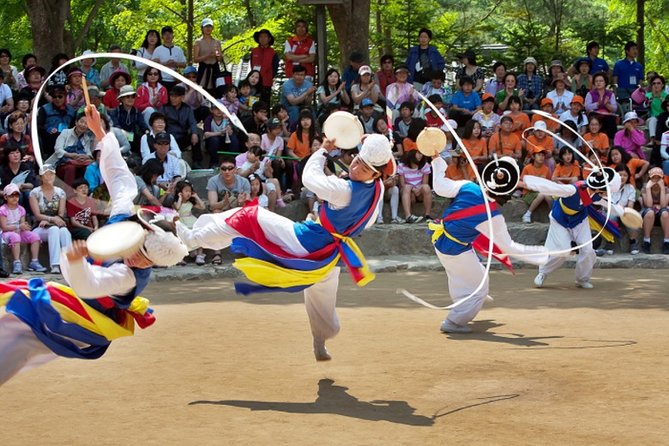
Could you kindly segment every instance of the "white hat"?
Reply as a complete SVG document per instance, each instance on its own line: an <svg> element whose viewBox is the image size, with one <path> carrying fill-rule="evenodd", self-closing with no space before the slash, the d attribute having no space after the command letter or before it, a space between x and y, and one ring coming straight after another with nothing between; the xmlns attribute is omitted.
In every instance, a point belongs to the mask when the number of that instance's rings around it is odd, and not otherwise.
<svg viewBox="0 0 669 446"><path fill-rule="evenodd" d="M596 190L605 190L607 182L611 193L615 193L619 191L621 186L621 179L619 174L613 169L609 167L605 167L602 169L595 169L589 174L585 181L587 186Z"/></svg>
<svg viewBox="0 0 669 446"><path fill-rule="evenodd" d="M639 118L636 112L635 111L631 111L626 113L625 113L623 121L623 125L624 124L629 121L634 120L639 120Z"/></svg>
<svg viewBox="0 0 669 446"><path fill-rule="evenodd" d="M118 96L117 94L117 99L119 99L123 97L132 95L136 95L136 92L132 85L125 85L120 88Z"/></svg>
<svg viewBox="0 0 669 446"><path fill-rule="evenodd" d="M363 65L359 68L358 73L361 76L365 74L372 74L372 72L371 68L367 65Z"/></svg>
<svg viewBox="0 0 669 446"><path fill-rule="evenodd" d="M90 50L86 50L82 53L82 57L83 56L94 54L94 52ZM93 59L93 64L95 64L96 59L92 57L90 58Z"/></svg>
<svg viewBox="0 0 669 446"><path fill-rule="evenodd" d="M547 129L546 123L543 121L537 121L534 125L534 130L537 130L546 131Z"/></svg>
<svg viewBox="0 0 669 446"><path fill-rule="evenodd" d="M532 63L530 64L537 66L537 62L535 58L533 57L527 57L524 61L524 65Z"/></svg>
<svg viewBox="0 0 669 446"><path fill-rule="evenodd" d="M371 134L365 137L358 155L367 165L378 171L383 170L390 175L394 174L396 168L391 145L388 139L384 136L380 134Z"/></svg>
<svg viewBox="0 0 669 446"><path fill-rule="evenodd" d="M452 119L448 119L448 124L453 128L451 129L456 130L458 127L458 125L456 121ZM445 124L444 124L439 128L443 131L447 133L449 133L449 130L447 125Z"/></svg>
<svg viewBox="0 0 669 446"><path fill-rule="evenodd" d="M204 18L201 23L201 27L210 26L214 27L214 23L212 19L210 18Z"/></svg>

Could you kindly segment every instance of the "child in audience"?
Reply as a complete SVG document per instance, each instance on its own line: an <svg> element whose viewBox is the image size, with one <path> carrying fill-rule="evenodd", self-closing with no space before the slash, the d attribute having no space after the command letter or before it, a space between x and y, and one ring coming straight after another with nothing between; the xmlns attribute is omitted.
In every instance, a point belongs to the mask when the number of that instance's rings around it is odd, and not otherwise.
<svg viewBox="0 0 669 446"><path fill-rule="evenodd" d="M609 201L624 208L628 207L633 209L636 199L636 190L629 182L630 172L625 164L620 163L615 168L616 172L620 175L621 181L621 186L619 190L612 193ZM640 233L638 229L628 227L621 223L618 216L610 215L609 218L617 223L621 227L625 227L630 240L630 252L633 256L639 253L639 246L638 237ZM602 250L598 248L595 252L597 256L609 255L613 255L613 250L614 246L612 242L606 241Z"/></svg>
<svg viewBox="0 0 669 446"><path fill-rule="evenodd" d="M93 198L89 197L89 183L83 178L79 178L74 181L72 185L75 195L66 202L66 212L69 222L69 229L72 235L72 240L86 240L92 233L98 229L99 225L97 217L97 206Z"/></svg>
<svg viewBox="0 0 669 446"><path fill-rule="evenodd" d="M222 89L222 96L220 101L228 110L232 114L237 114L239 110L240 105L240 101L237 96L238 96L238 90L236 86L232 84L228 84L230 85L225 85Z"/></svg>
<svg viewBox="0 0 669 446"><path fill-rule="evenodd" d="M558 131L560 124L552 120L546 118L538 114L533 114L531 122L532 126L535 126L536 122L541 121L545 122L548 130L554 133ZM553 102L550 98L543 98L540 103L540 107L542 111L548 114L553 118L558 119L559 117L554 113Z"/></svg>
<svg viewBox="0 0 669 446"><path fill-rule="evenodd" d="M239 108L238 115L241 119L251 116L251 108L253 104L251 102L251 85L249 81L245 79L239 83L238 92Z"/></svg>
<svg viewBox="0 0 669 446"><path fill-rule="evenodd" d="M525 164L531 163L534 149L539 148L543 149L546 157L544 163L549 168L551 175L555 167L555 163L553 158L554 142L553 138L546 133L547 127L544 121L537 121L535 125L534 131L522 141L522 145L526 153Z"/></svg>
<svg viewBox="0 0 669 446"><path fill-rule="evenodd" d="M473 160L480 173L487 162L488 158L488 152L486 140L482 138L482 127L480 121L471 120L467 122L464 130L463 139L463 143L467 152Z"/></svg>
<svg viewBox="0 0 669 446"><path fill-rule="evenodd" d="M552 178L548 167L544 164L546 152L543 148L538 147L533 150L533 162L524 167L521 174L521 180L526 175L530 175L545 178L549 180ZM552 203L552 199L550 195L537 192L532 190L524 189L524 193L523 200L529 207L525 214L521 217L524 223L531 223L531 216L533 211L545 200L550 210Z"/></svg>
<svg viewBox="0 0 669 446"><path fill-rule="evenodd" d="M443 121L439 116L432 108L428 108L424 118L426 122L426 127L440 127L443 125ZM446 114L443 108L443 101L440 95L434 94L427 98L441 113L442 115Z"/></svg>
<svg viewBox="0 0 669 446"><path fill-rule="evenodd" d="M204 203L193 189L192 184L187 180L182 180L176 183L172 208L177 211L180 221L191 230L196 218L191 211L194 208L204 212L205 208ZM205 265L205 256L202 248L198 248L189 254L191 258L195 255L195 263L198 265Z"/></svg>
<svg viewBox="0 0 669 446"><path fill-rule="evenodd" d="M564 184L573 184L579 180L581 171L579 164L574 158L573 150L567 147L562 147L559 152L558 157L558 161L552 175L552 181Z"/></svg>
<svg viewBox="0 0 669 446"><path fill-rule="evenodd" d="M23 269L20 257L20 248L21 243L30 244L31 259L28 268L29 271L44 272L48 269L41 265L38 259L39 255L40 240L39 236L31 231L31 227L26 221L26 209L19 205L20 191L16 184L10 183L3 189L5 202L0 208L0 228L2 231L2 241L11 248L13 259L12 274L23 274Z"/></svg>
<svg viewBox="0 0 669 446"><path fill-rule="evenodd" d="M626 165L630 172L629 183L634 187L638 189L640 187L643 177L649 169L650 165L648 161L637 158L633 158L629 153L620 147L615 146L610 149L605 165L613 168L621 163Z"/></svg>
<svg viewBox="0 0 669 446"><path fill-rule="evenodd" d="M522 111L522 102L520 98L514 95L509 98L507 109L510 112L506 115L511 118L513 123L512 128L512 132L517 136L519 140L522 140L524 131L530 126L530 121L528 115Z"/></svg>
<svg viewBox="0 0 669 446"><path fill-rule="evenodd" d="M643 187L641 192L643 224L643 238L642 251L646 254L651 254L651 232L654 226L661 226L664 238L663 242L662 253L666 255L669 254L669 195L666 187L663 181L663 173L662 169L658 167L649 170L649 179Z"/></svg>
<svg viewBox="0 0 669 446"><path fill-rule="evenodd" d="M500 116L494 112L495 101L495 97L488 93L482 95L482 109L477 111L472 118L474 120L480 122L482 136L485 140L487 142L491 135L499 129L500 123Z"/></svg>
<svg viewBox="0 0 669 446"><path fill-rule="evenodd" d="M395 148L393 149L397 156L401 156L404 152L402 142L408 135L411 125L415 120L413 117L414 109L414 105L408 101L401 104L400 108L399 117L394 121L393 128L393 134L395 142Z"/></svg>
<svg viewBox="0 0 669 446"><path fill-rule="evenodd" d="M420 151L412 150L403 155L398 170L402 204L407 223L419 223L425 220L432 220L431 214L432 198L432 191L429 184L429 179L431 170L430 165ZM411 213L411 205L417 201L423 201L425 209L425 216L417 216Z"/></svg>
<svg viewBox="0 0 669 446"><path fill-rule="evenodd" d="M496 153L498 157L505 156L511 156L521 165L522 148L520 139L512 132L513 124L512 118L508 116L503 116L501 119L501 124L499 130L493 134L488 141L488 152L491 157Z"/></svg>
<svg viewBox="0 0 669 446"><path fill-rule="evenodd" d="M450 106L453 95L452 89L448 86L444 84L445 79L445 75L443 71L436 70L431 72L431 82L424 84L421 90L421 93L428 98L433 95L439 95L443 105L447 110Z"/></svg>
<svg viewBox="0 0 669 446"><path fill-rule="evenodd" d="M606 133L601 132L602 126L600 120L596 115L592 115L588 124L588 132L583 135L584 139L589 143L589 146L584 144L583 149L585 153L589 152L591 146L597 153L599 158L603 165L607 163L608 152L610 148L610 142Z"/></svg>

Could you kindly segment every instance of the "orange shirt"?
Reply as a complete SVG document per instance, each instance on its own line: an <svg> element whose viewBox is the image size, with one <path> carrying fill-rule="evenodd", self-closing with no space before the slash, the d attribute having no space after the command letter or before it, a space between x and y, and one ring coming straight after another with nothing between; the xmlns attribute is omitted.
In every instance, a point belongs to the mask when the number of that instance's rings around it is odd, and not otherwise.
<svg viewBox="0 0 669 446"><path fill-rule="evenodd" d="M604 133L600 132L595 134L588 132L583 136L586 141L596 150L602 163L606 163L608 154L608 151L610 147L610 142L608 136ZM585 153L586 157L589 153L589 149L586 144L584 146Z"/></svg>
<svg viewBox="0 0 669 446"><path fill-rule="evenodd" d="M498 156L506 156L504 155L512 156L516 151L520 152L521 148L520 139L513 132L508 135L502 135L501 132L494 132L490 138L488 144L488 153L490 154L497 153Z"/></svg>
<svg viewBox="0 0 669 446"><path fill-rule="evenodd" d="M520 112L516 115L511 113L507 115L513 120L513 133L520 139L522 139L523 133L524 130L531 126L530 124L530 120L527 114L523 113L524 112Z"/></svg>
<svg viewBox="0 0 669 446"><path fill-rule="evenodd" d="M299 140L297 136L297 132L294 132L290 135L287 147L292 150L296 157L301 159L307 156L311 153L311 145L309 140L309 136L308 132L303 132L302 137L302 141Z"/></svg>
<svg viewBox="0 0 669 446"><path fill-rule="evenodd" d="M539 139L533 134L526 138L526 162L530 162L535 149L539 148L543 149L546 153L546 158L550 158L552 156L554 148L554 142L552 136L546 135L541 139Z"/></svg>
<svg viewBox="0 0 669 446"><path fill-rule="evenodd" d="M556 133L560 125L560 124L551 120L545 118L537 114L533 114L531 122L533 127L537 121L542 121L546 123L546 126L548 130L554 133ZM559 119L558 115L551 115L551 116L557 119Z"/></svg>
<svg viewBox="0 0 669 446"><path fill-rule="evenodd" d="M635 180L635 175L646 163L646 161L637 158L633 158L626 164L630 172L629 184L637 188ZM612 164L608 167L611 167L615 169L616 165ZM585 179L585 173L584 176Z"/></svg>
<svg viewBox="0 0 669 446"><path fill-rule="evenodd" d="M413 150L417 150L417 146L416 142L407 137L402 140L402 144L404 152L412 151Z"/></svg>
<svg viewBox="0 0 669 446"><path fill-rule="evenodd" d="M477 139L471 139L463 140L463 143L467 151L472 158L483 156L487 157L488 151L486 142L482 137ZM485 164L487 160L475 160L475 164Z"/></svg>
<svg viewBox="0 0 669 446"><path fill-rule="evenodd" d="M521 173L521 179L523 179L525 175L529 175L546 178L546 179L550 180L551 176L549 168L544 164L538 167L537 168L533 163L525 165ZM527 194L530 190L525 189L523 194Z"/></svg>
<svg viewBox="0 0 669 446"><path fill-rule="evenodd" d="M560 182L560 183L569 184L568 181L561 180L557 180L554 178L563 177L575 177L578 179L580 179L581 170L577 162L573 161L570 165L563 165L559 163L556 164L555 169L553 173L553 181Z"/></svg>
<svg viewBox="0 0 669 446"><path fill-rule="evenodd" d="M451 164L448 165L445 174L446 177L452 180L466 180L475 181L476 177L470 164L468 162L464 167L464 169L458 166L458 162L454 160Z"/></svg>

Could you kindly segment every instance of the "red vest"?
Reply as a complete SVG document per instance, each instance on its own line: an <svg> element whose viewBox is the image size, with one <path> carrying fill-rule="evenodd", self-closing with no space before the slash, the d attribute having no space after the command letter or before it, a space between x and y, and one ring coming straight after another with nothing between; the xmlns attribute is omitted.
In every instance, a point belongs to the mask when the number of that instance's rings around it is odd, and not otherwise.
<svg viewBox="0 0 669 446"><path fill-rule="evenodd" d="M287 42L292 50L291 52L296 55L309 55L309 50L315 41L309 36L307 36L301 40L298 40L297 36L292 36ZM288 78L292 77L293 71L293 62L286 58L286 63L285 67L286 77ZM315 72L313 63L301 63L301 65L305 67L307 76L314 76Z"/></svg>
<svg viewBox="0 0 669 446"><path fill-rule="evenodd" d="M265 48L261 47L252 48L251 55L251 68L260 70L262 85L265 87L271 87L273 83L274 72L273 71L273 59L276 54L273 48L269 47Z"/></svg>

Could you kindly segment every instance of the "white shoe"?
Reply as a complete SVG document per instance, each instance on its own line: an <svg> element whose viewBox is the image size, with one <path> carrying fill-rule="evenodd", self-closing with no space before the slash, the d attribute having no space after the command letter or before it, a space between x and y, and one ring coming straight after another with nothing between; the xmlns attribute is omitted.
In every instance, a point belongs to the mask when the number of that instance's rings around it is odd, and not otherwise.
<svg viewBox="0 0 669 446"><path fill-rule="evenodd" d="M534 280L534 283L537 288L541 288L546 278L546 275L542 273L538 273Z"/></svg>
<svg viewBox="0 0 669 446"><path fill-rule="evenodd" d="M446 318L442 323L440 328L441 332L448 333L471 333L471 328L466 325L460 325L453 322Z"/></svg>
<svg viewBox="0 0 669 446"><path fill-rule="evenodd" d="M595 287L588 281L577 281L576 283L576 287L586 289L592 289Z"/></svg>
<svg viewBox="0 0 669 446"><path fill-rule="evenodd" d="M526 212L522 217L522 222L525 223L531 223L531 214L528 212Z"/></svg>
<svg viewBox="0 0 669 446"><path fill-rule="evenodd" d="M325 345L325 341L319 340L314 339L313 345L314 347L314 354L317 361L327 361L332 359Z"/></svg>

